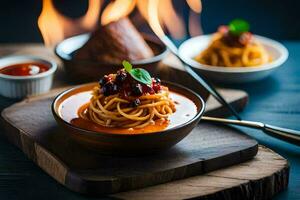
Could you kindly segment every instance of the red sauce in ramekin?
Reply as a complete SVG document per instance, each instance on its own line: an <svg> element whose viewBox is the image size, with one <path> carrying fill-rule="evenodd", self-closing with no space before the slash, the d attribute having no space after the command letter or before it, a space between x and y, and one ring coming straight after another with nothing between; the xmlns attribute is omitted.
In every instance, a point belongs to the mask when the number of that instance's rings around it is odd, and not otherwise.
<svg viewBox="0 0 300 200"><path fill-rule="evenodd" d="M30 76L39 74L49 70L49 67L46 65L41 63L33 62L31 63L23 63L11 65L5 67L1 69L0 68L0 73L2 74L14 76Z"/></svg>

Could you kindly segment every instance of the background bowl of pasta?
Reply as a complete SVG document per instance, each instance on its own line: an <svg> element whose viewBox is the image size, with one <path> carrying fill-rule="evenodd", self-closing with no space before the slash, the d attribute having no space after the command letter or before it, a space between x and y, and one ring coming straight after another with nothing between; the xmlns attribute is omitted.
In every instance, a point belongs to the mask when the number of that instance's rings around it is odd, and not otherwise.
<svg viewBox="0 0 300 200"><path fill-rule="evenodd" d="M75 122L80 118L80 108L88 103L91 99L93 95L93 90L99 83L92 83L81 85L66 91L57 96L52 105L52 110L54 117L58 123L74 141L83 146L103 154L124 155L134 155L147 154L161 151L171 147L180 141L191 132L194 127L198 124L204 111L205 103L199 95L192 91L180 85L168 82L162 81L162 85L169 88L170 97L176 104L176 110L170 118L170 124L162 129L160 127L156 127L157 124L151 125L147 132L144 132L146 127L143 129L112 127L105 127L89 122L87 124L83 123L83 126ZM194 108L191 113L188 111Z"/></svg>
<svg viewBox="0 0 300 200"><path fill-rule="evenodd" d="M243 83L256 81L261 80L267 77L275 70L279 67L287 60L288 56L288 51L283 45L278 42L268 38L256 35L253 35L254 40L262 46L265 51L263 53L268 55L270 59L264 63L256 65L252 65L251 61L246 55L245 65L248 61L250 66L246 66L239 63L229 63L233 65L232 66L205 64L201 63L195 59L211 46L214 39L214 34L210 34L208 35L204 35L192 38L182 43L179 49L179 53L181 58L195 69L196 71L212 80L217 82L228 83ZM214 55L210 55L213 59ZM225 61L227 55L223 55L225 57ZM216 60L213 62L221 62ZM241 58L244 55L240 54ZM216 48L222 48L221 46ZM257 51L254 48L253 51Z"/></svg>

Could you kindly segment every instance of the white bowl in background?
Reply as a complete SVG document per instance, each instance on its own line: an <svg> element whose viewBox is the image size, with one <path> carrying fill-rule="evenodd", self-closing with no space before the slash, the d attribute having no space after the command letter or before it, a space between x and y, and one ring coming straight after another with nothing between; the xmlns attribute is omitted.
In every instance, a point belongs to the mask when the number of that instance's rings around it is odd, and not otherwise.
<svg viewBox="0 0 300 200"><path fill-rule="evenodd" d="M258 66L252 67L228 67L210 66L202 64L193 59L197 56L197 55L208 47L210 43L212 38L212 34L195 37L187 40L180 45L179 50L179 54L181 58L195 69L199 73L207 77L212 80L219 82L226 83L243 83L261 80L268 76L276 69L280 66L287 60L288 56L288 51L283 45L278 42L268 38L256 35L254 35L255 39L261 43L272 57L272 61L266 64Z"/></svg>
<svg viewBox="0 0 300 200"><path fill-rule="evenodd" d="M0 72L0 95L10 98L23 98L27 96L40 94L43 93L48 92L51 88L53 80L54 73L57 68L57 64L52 61L37 57L28 55L17 55L15 56L9 56L0 58L0 69L11 65L23 63L28 63L35 62L44 64L50 68L46 71L35 75L23 76L16 76L1 74Z"/></svg>

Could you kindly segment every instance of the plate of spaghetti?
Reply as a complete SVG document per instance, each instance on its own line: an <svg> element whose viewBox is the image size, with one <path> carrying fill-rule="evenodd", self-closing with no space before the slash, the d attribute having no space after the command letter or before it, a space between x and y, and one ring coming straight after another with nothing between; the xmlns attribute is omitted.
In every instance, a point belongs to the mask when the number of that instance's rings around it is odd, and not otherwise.
<svg viewBox="0 0 300 200"><path fill-rule="evenodd" d="M249 30L250 28L249 24L245 21L240 19L235 19L227 25L223 25L219 27L217 32L213 34L198 36L185 41L179 48L179 53L182 59L188 63L201 73L214 80L219 82L236 83L248 82L261 80L271 74L275 69L283 64L288 57L288 51L282 44L268 38L252 34Z"/></svg>
<svg viewBox="0 0 300 200"><path fill-rule="evenodd" d="M99 83L92 83L81 85L66 91L57 96L52 105L53 114L56 120L74 140L88 148L97 150L103 153L116 154L140 154L154 152L171 147L184 138L198 123L204 110L204 103L201 97L185 87L170 82L162 81L158 78L151 77L149 73L145 70L140 68L133 68L130 63L123 61L124 67L113 74L109 74L101 77Z"/></svg>

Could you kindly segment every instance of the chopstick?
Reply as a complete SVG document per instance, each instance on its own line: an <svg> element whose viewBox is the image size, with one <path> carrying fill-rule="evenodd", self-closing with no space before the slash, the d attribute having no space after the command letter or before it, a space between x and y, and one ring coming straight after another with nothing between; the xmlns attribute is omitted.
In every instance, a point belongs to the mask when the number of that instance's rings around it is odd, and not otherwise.
<svg viewBox="0 0 300 200"><path fill-rule="evenodd" d="M241 118L235 109L228 103L226 101L222 96L205 78L198 74L193 70L189 64L188 64L179 56L178 49L168 36L164 35L166 36L160 37L160 39L169 49L181 62L183 65L186 72L191 76L201 85L220 103L224 106L228 108L228 109L238 120L242 120Z"/></svg>

